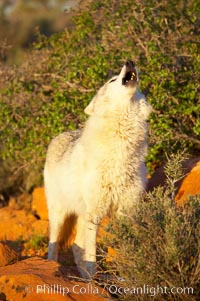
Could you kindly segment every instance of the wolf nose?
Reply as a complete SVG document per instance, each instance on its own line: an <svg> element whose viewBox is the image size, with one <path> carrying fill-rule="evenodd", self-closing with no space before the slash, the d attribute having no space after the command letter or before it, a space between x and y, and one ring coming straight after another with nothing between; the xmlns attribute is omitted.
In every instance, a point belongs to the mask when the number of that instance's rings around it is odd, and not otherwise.
<svg viewBox="0 0 200 301"><path fill-rule="evenodd" d="M135 66L135 62L134 62L131 60L127 60L125 64L127 66L125 67L134 68Z"/></svg>

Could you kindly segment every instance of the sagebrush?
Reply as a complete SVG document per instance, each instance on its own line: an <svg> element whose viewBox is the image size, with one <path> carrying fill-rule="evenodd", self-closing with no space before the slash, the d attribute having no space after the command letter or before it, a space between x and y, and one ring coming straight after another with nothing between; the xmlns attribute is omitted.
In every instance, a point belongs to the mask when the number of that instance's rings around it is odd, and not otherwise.
<svg viewBox="0 0 200 301"><path fill-rule="evenodd" d="M197 300L200 293L199 287L200 277L200 195L187 198L188 201L178 206L173 197L172 191L176 189L170 185L174 182L173 174L168 179L165 187L159 187L148 193L143 201L139 203L136 211L128 217L123 217L117 221L115 220L108 225L107 230L111 235L105 243L105 247L113 247L117 255L111 263L104 263L104 274L108 269L115 279L114 283L117 287L132 288L133 290L138 287L143 288L146 286L146 292L131 294L130 291L125 294L118 294L119 299L132 300L155 300L159 301L166 300ZM180 175L180 171L177 158L167 164L167 169L172 169ZM185 289L185 293L180 289L176 292L177 288ZM165 293L164 287L167 288ZM147 287L149 288L148 294Z"/></svg>

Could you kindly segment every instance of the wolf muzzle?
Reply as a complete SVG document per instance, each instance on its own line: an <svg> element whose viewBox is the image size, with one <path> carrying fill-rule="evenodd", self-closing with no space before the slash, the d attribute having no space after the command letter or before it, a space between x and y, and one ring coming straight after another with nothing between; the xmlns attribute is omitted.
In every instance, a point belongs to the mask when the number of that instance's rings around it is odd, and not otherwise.
<svg viewBox="0 0 200 301"><path fill-rule="evenodd" d="M122 85L128 86L129 84L133 85L138 82L138 76L135 64L133 61L129 60L127 60L124 67L125 67L125 73L123 78L122 79Z"/></svg>

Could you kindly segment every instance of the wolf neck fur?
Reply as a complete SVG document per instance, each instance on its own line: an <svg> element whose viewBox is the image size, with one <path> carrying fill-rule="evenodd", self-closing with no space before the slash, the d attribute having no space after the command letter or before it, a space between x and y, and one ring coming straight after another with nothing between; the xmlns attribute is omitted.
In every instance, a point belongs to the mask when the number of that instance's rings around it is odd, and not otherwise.
<svg viewBox="0 0 200 301"><path fill-rule="evenodd" d="M106 161L106 157L112 158L116 161L122 156L128 155L130 163L135 158L135 154L137 154L137 162L138 160L138 156L141 157L141 161L143 160L146 153L146 143L147 129L146 122L140 120L135 113L134 117L134 111L130 110L126 110L123 112L113 112L110 117L95 117L91 116L86 123L86 125L81 138L80 138L84 146L88 152L95 147L96 151L97 161L98 157ZM134 135L140 131L141 135ZM119 162L115 164L119 165Z"/></svg>
<svg viewBox="0 0 200 301"><path fill-rule="evenodd" d="M140 130L141 134L139 138L140 141L146 138L146 134L147 130L146 129L144 134L144 128L146 128L146 121L143 120L135 114L134 110L127 108L123 111L113 111L112 113L105 116L90 116L87 122L83 131L82 137L84 140L84 137L90 138L90 141L93 141L92 137L101 136L101 139L108 142L108 139L111 139L110 143L114 143L116 139L117 140L127 141L133 142L134 137L138 137L134 134Z"/></svg>

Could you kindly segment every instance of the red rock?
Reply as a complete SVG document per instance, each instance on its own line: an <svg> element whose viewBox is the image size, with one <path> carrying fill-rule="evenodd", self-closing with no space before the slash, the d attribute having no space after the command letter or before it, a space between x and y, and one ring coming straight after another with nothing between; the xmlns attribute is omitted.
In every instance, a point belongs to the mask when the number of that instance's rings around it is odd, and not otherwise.
<svg viewBox="0 0 200 301"><path fill-rule="evenodd" d="M61 266L57 263L48 261L34 256L33 258L27 259L10 266L0 268L0 280L1 294L6 295L6 300L29 301L61 301L65 300L72 301L70 300L79 301L103 301L107 295L105 291L94 283L75 282L75 281L68 278L68 275L61 270Z"/></svg>
<svg viewBox="0 0 200 301"><path fill-rule="evenodd" d="M44 189L43 187L38 187L34 189L32 195L32 211L34 211L41 219L46 220L48 219L48 212L47 207L45 194Z"/></svg>
<svg viewBox="0 0 200 301"><path fill-rule="evenodd" d="M10 247L7 245L1 242L0 243L0 267L8 265L18 260L19 258L18 254Z"/></svg>
<svg viewBox="0 0 200 301"><path fill-rule="evenodd" d="M49 233L48 229L49 224L47 220L36 220L32 225L33 229L33 233L37 234L36 233L39 235L48 236L48 231Z"/></svg>
<svg viewBox="0 0 200 301"><path fill-rule="evenodd" d="M177 182L175 187L176 191L176 195L175 199L179 204L183 202L185 200L187 200L187 196L192 195L200 194L200 158L194 158L184 161L183 163L183 167L185 175L183 179L182 180ZM147 191L152 191L152 190L160 185L162 186L165 185L166 175L165 177L163 165L155 170L155 172L151 178L149 179Z"/></svg>
<svg viewBox="0 0 200 301"><path fill-rule="evenodd" d="M1 219L0 228L0 240L9 240L13 241L21 239L26 240L30 238L31 236L36 235L47 235L48 231L48 221L43 221L39 220L31 214L31 213L24 210L15 210L9 207L5 207L0 209L0 221Z"/></svg>
<svg viewBox="0 0 200 301"><path fill-rule="evenodd" d="M32 225L36 220L36 219L32 214L28 213L24 210L15 210L11 208L7 207L5 207L0 209L0 221L1 219L0 227L0 240L13 240L11 241L17 240L20 238L27 239L29 236L32 228L33 230Z"/></svg>
<svg viewBox="0 0 200 301"><path fill-rule="evenodd" d="M31 194L27 193L28 192L23 192L22 194L17 197L17 201L19 208L14 208L17 209L22 209L22 208L28 211L32 210L31 209L31 204L32 198Z"/></svg>
<svg viewBox="0 0 200 301"><path fill-rule="evenodd" d="M8 206L13 209L19 209L19 207L15 198L14 197L10 197L9 201Z"/></svg>
<svg viewBox="0 0 200 301"><path fill-rule="evenodd" d="M192 168L191 170L186 176L183 180L179 188L178 192L176 196L176 200L178 204L181 204L187 201L188 197L191 196L195 195L200 194L200 161L198 161Z"/></svg>

